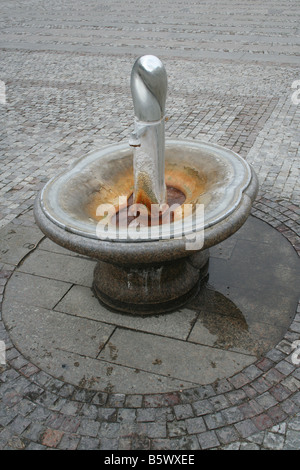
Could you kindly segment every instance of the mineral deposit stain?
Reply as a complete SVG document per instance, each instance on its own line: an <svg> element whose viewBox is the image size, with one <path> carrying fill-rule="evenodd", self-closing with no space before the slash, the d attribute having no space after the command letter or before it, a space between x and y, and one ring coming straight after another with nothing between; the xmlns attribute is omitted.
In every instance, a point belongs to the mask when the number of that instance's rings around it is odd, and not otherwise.
<svg viewBox="0 0 300 470"><path fill-rule="evenodd" d="M111 360L116 360L118 357L118 350L112 343L108 343L108 345L110 352L110 356Z"/></svg>
<svg viewBox="0 0 300 470"><path fill-rule="evenodd" d="M162 364L162 360L157 358L158 359L156 359L151 363L154 365L158 365Z"/></svg>

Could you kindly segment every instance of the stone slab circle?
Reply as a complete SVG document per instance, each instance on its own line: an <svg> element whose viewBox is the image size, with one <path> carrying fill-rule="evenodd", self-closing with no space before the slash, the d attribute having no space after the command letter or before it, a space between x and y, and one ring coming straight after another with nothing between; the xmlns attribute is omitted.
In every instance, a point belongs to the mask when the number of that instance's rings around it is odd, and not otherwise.
<svg viewBox="0 0 300 470"><path fill-rule="evenodd" d="M95 261L60 247L47 238L35 227L18 227L11 224L1 231L0 251L3 261L16 267L6 285L3 304L3 320L13 345L33 364L59 380L87 389L111 393L136 394L172 392L212 384L235 375L261 358L284 337L294 317L298 301L300 273L298 256L293 247L282 234L260 219L250 216L244 226L228 239L211 249L208 283L184 307L168 314L143 317L113 312L100 303L93 293L92 286Z"/></svg>

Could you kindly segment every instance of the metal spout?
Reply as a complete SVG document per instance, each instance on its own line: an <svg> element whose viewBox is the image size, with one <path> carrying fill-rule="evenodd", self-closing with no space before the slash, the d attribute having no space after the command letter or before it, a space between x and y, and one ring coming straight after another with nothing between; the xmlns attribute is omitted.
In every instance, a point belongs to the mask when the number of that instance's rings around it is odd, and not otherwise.
<svg viewBox="0 0 300 470"><path fill-rule="evenodd" d="M134 202L144 204L149 208L153 204L162 204L166 202L165 171L165 105L167 93L167 76L165 68L162 63L157 57L150 55L145 55L136 60L131 73L131 90L133 101L135 116L135 127L130 139L129 144L134 148Z"/></svg>

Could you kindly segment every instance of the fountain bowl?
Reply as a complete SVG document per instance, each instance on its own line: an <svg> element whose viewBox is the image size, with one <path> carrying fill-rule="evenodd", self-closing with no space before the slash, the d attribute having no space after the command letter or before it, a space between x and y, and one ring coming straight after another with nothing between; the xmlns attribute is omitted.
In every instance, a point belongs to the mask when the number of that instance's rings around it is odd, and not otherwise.
<svg viewBox="0 0 300 470"><path fill-rule="evenodd" d="M98 207L114 208L117 212L121 196L123 201L129 199L133 191L133 149L127 144L121 144L106 146L79 159L67 169L47 183L36 198L34 213L37 224L49 239L66 248L97 260L94 276L93 289L99 300L111 309L137 315L148 315L169 312L182 306L196 293L208 272L209 248L223 241L239 229L247 219L258 190L257 178L251 166L239 155L225 148L215 144L190 140L165 140L165 179L167 187L174 188L184 194L184 205L177 207L172 223L153 226L141 226L130 234L127 226L115 227L109 209L105 218ZM182 211L185 206L190 210Z"/></svg>

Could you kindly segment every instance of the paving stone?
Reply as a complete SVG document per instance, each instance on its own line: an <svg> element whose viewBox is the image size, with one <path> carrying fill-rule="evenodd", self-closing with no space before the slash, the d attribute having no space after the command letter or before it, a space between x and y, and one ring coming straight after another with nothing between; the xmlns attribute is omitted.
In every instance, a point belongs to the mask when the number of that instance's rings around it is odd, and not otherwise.
<svg viewBox="0 0 300 470"><path fill-rule="evenodd" d="M229 380L233 385L236 388L240 388L245 385L249 383L250 380L249 379L245 374L241 373L237 374Z"/></svg>
<svg viewBox="0 0 300 470"><path fill-rule="evenodd" d="M294 403L293 400L287 399L282 404L282 408L285 413L289 416L292 416L296 414L299 408L298 408L297 404Z"/></svg>
<svg viewBox="0 0 300 470"><path fill-rule="evenodd" d="M300 431L296 431L290 430L292 431L287 431L286 436L285 442L283 448L283 450L298 450L299 448Z"/></svg>
<svg viewBox="0 0 300 470"><path fill-rule="evenodd" d="M289 421L289 429L296 431L300 431L300 415L296 416Z"/></svg>
<svg viewBox="0 0 300 470"><path fill-rule="evenodd" d="M42 406L36 406L35 408L29 416L32 422L36 421L39 422L44 422L46 418L47 419L51 412L50 411L50 410Z"/></svg>
<svg viewBox="0 0 300 470"><path fill-rule="evenodd" d="M255 444L245 443L241 443L239 450L250 451L260 450L260 447L259 446Z"/></svg>
<svg viewBox="0 0 300 470"><path fill-rule="evenodd" d="M45 423L46 423L46 425L52 429L60 429L61 426L65 419L64 415L57 413L51 413L47 419Z"/></svg>
<svg viewBox="0 0 300 470"><path fill-rule="evenodd" d="M166 428L166 423L152 422L148 422L146 426L147 432L147 436L150 438L163 438L167 437L167 428L169 425L172 427L168 428L169 436L174 435L178 435L177 432L180 434L179 428L180 429L182 425L179 424L179 425L176 432L173 426L176 423L168 423Z"/></svg>
<svg viewBox="0 0 300 470"><path fill-rule="evenodd" d="M108 406L119 408L119 407L123 407L126 398L125 394L121 393L115 393L108 396Z"/></svg>
<svg viewBox="0 0 300 470"><path fill-rule="evenodd" d="M234 426L238 432L243 438L247 438L252 435L257 433L258 429L255 424L250 419L246 419L246 420L235 423Z"/></svg>
<svg viewBox="0 0 300 470"><path fill-rule="evenodd" d="M17 436L14 436L8 440L6 446L5 445L5 450L22 450L25 448L25 444L23 440Z"/></svg>
<svg viewBox="0 0 300 470"><path fill-rule="evenodd" d="M256 432L247 437L247 441L255 443L261 446L263 442L265 436L265 432L263 431L259 432Z"/></svg>
<svg viewBox="0 0 300 470"><path fill-rule="evenodd" d="M144 436L135 434L132 436L131 445L131 449L134 450L149 450L150 448L150 439L146 436Z"/></svg>
<svg viewBox="0 0 300 470"><path fill-rule="evenodd" d="M143 399L143 396L141 395L129 395L128 397L127 395L125 402L125 406L131 408L141 408Z"/></svg>
<svg viewBox="0 0 300 470"><path fill-rule="evenodd" d="M226 424L231 424L237 422L242 419L243 419L243 415L239 408L240 407L234 406L231 407L226 409L220 412L223 417L225 420Z"/></svg>
<svg viewBox="0 0 300 470"><path fill-rule="evenodd" d="M266 432L265 437L263 442L263 446L268 449L273 450L280 450L283 448L284 442L285 441L284 436L276 434L270 432Z"/></svg>
<svg viewBox="0 0 300 470"><path fill-rule="evenodd" d="M238 440L238 435L236 431L233 426L226 426L228 427L223 427L220 429L216 430L216 433L219 440L221 444L228 444L237 440Z"/></svg>
<svg viewBox="0 0 300 470"><path fill-rule="evenodd" d="M110 438L114 438L118 437L120 428L120 424L118 423L102 423L99 430L99 425L97 422L99 431L99 437Z"/></svg>
<svg viewBox="0 0 300 470"><path fill-rule="evenodd" d="M105 407L107 408L98 408L98 419L101 423L103 421L111 422L115 422L117 417L117 409L113 408L109 408Z"/></svg>
<svg viewBox="0 0 300 470"><path fill-rule="evenodd" d="M45 446L32 442L30 442L26 448L28 450L32 450L32 451L36 450L38 451L45 450L46 448Z"/></svg>
<svg viewBox="0 0 300 470"><path fill-rule="evenodd" d="M257 366L253 364L248 367L244 369L243 373L252 380L258 377L262 374L261 370L260 370L256 367Z"/></svg>
<svg viewBox="0 0 300 470"><path fill-rule="evenodd" d="M244 390L240 389L234 391L226 393L226 397L231 404L233 405L238 404L244 402L245 399L247 395L246 394Z"/></svg>
<svg viewBox="0 0 300 470"><path fill-rule="evenodd" d="M214 409L212 404L210 400L200 400L193 403L192 406L197 416L201 416L207 414L209 414Z"/></svg>
<svg viewBox="0 0 300 470"><path fill-rule="evenodd" d="M92 260L60 255L56 253L51 253L41 250L39 251L35 251L32 256L26 259L20 268L21 272L35 275L47 278L73 283L90 287L92 285L93 275L93 271L96 263Z"/></svg>
<svg viewBox="0 0 300 470"><path fill-rule="evenodd" d="M283 374L280 373L276 368L272 368L264 374L265 379L270 383L272 384L276 384L282 380L283 378Z"/></svg>
<svg viewBox="0 0 300 470"><path fill-rule="evenodd" d="M0 247L1 261L13 265L17 265L23 257L33 250L39 242L44 236L40 230L36 227L24 227L22 226L17 229L14 226L8 225L0 230L1 234L0 239Z"/></svg>
<svg viewBox="0 0 300 470"><path fill-rule="evenodd" d="M215 394L214 388L210 385L202 385L202 386L194 388L188 390L184 390L180 391L179 396L183 402L187 403L191 403L195 401L201 400L214 396ZM218 384L223 381L217 381ZM215 383L214 386L216 385Z"/></svg>
<svg viewBox="0 0 300 470"><path fill-rule="evenodd" d="M200 444L201 449L204 450L219 446L219 441L214 431L208 431L198 435L198 439Z"/></svg>
<svg viewBox="0 0 300 470"><path fill-rule="evenodd" d="M75 351L80 354L86 355L90 357L97 357L99 351L103 346L113 331L113 327L106 324L72 316L67 315L38 307L30 307L17 302L6 300L7 307L5 316L7 320L7 325L10 330L11 336L16 339L19 346L23 351L28 350L29 356L34 349L36 357L39 357L39 364L43 357L51 355L54 350L67 351ZM19 342L22 336L24 343ZM20 331L23 332L19 338Z"/></svg>
<svg viewBox="0 0 300 470"><path fill-rule="evenodd" d="M95 438L87 436L82 436L79 443L77 447L77 450L99 450L100 448L100 440L97 438Z"/></svg>
<svg viewBox="0 0 300 470"><path fill-rule="evenodd" d="M106 393L99 392L95 394L92 399L92 403L95 403L97 405L105 405L107 401L107 393Z"/></svg>
<svg viewBox="0 0 300 470"><path fill-rule="evenodd" d="M62 407L61 412L63 414L69 416L76 416L80 411L82 407L82 404L77 402L71 401L69 401L65 403L66 404Z"/></svg>
<svg viewBox="0 0 300 470"><path fill-rule="evenodd" d="M231 383L226 379L223 379L218 381L214 384L214 387L215 389L218 394L222 394L234 389Z"/></svg>
<svg viewBox="0 0 300 470"><path fill-rule="evenodd" d="M88 403L84 403L82 409L81 407L81 412L82 416L84 416L90 419L97 419L98 413L98 407L95 405L90 405L89 402Z"/></svg>
<svg viewBox="0 0 300 470"><path fill-rule="evenodd" d="M289 375L294 369L293 365L290 364L286 361L281 361L276 365L276 369L277 369L284 375Z"/></svg>
<svg viewBox="0 0 300 470"><path fill-rule="evenodd" d="M137 410L137 421L144 422L155 421L156 415L156 409L154 408L142 409L144 408Z"/></svg>
<svg viewBox="0 0 300 470"><path fill-rule="evenodd" d="M264 409L272 408L271 407L277 404L277 402L273 396L269 393L267 392L258 397L256 401Z"/></svg>
<svg viewBox="0 0 300 470"><path fill-rule="evenodd" d="M286 431L287 425L286 423L281 423L281 424L273 426L270 430L270 431L275 433L277 434L281 434L285 435ZM290 426L290 423L289 424Z"/></svg>
<svg viewBox="0 0 300 470"><path fill-rule="evenodd" d="M260 413L262 414L258 415L257 416L252 418L252 420L255 426L260 430L264 430L272 426L273 423L269 416L265 413Z"/></svg>
<svg viewBox="0 0 300 470"><path fill-rule="evenodd" d="M64 419L60 427L61 431L65 432L66 433L72 433L72 434L77 432L80 425L80 418L76 417L68 416L69 417L64 417Z"/></svg>
<svg viewBox="0 0 300 470"><path fill-rule="evenodd" d="M118 326L128 327L136 330L147 331L151 333L158 333L161 335L185 340L190 332L191 326L197 315L195 311L185 309L172 313L172 316L154 316L142 318L140 317L129 317L120 313L111 312L99 303L90 289L77 285L72 288L56 307L56 310L74 315L82 316L101 321Z"/></svg>
<svg viewBox="0 0 300 470"><path fill-rule="evenodd" d="M183 405L178 405L174 406L174 411L177 419L183 419L191 417L195 416L194 415L193 410L190 404L185 404Z"/></svg>
<svg viewBox="0 0 300 470"><path fill-rule="evenodd" d="M47 279L42 277L25 274L17 271L11 278L6 290L6 297L18 302L29 305L51 309L57 304L70 288L72 284L55 280Z"/></svg>
<svg viewBox="0 0 300 470"><path fill-rule="evenodd" d="M216 413L204 416L204 420L206 424L206 425L209 430L218 428L223 426L228 423L227 422L221 412L217 412L219 413Z"/></svg>
<svg viewBox="0 0 300 470"><path fill-rule="evenodd" d="M185 424L186 424L187 432L190 434L197 434L202 432L206 430L206 427L204 421L202 417L198 417L196 418L192 418L186 419Z"/></svg>
<svg viewBox="0 0 300 470"><path fill-rule="evenodd" d="M80 439L78 436L70 434L64 434L62 437L62 438L57 447L58 449L65 450L76 450L78 446Z"/></svg>
<svg viewBox="0 0 300 470"><path fill-rule="evenodd" d="M78 430L79 434L92 437L96 437L98 434L98 432L100 427L100 423L97 422L89 419L82 419Z"/></svg>
<svg viewBox="0 0 300 470"><path fill-rule="evenodd" d="M119 446L119 441L116 437L116 439L112 439L102 438L100 441L100 450L118 450Z"/></svg>
<svg viewBox="0 0 300 470"><path fill-rule="evenodd" d="M263 410L262 406L259 404L253 399L244 403L239 406L239 409L243 414L246 419L250 418L261 413Z"/></svg>
<svg viewBox="0 0 300 470"><path fill-rule="evenodd" d="M112 364L75 353L57 350L53 350L51 360L44 356L43 363L46 368L58 377L63 377L65 381L70 382L74 385L82 387L91 388L95 391L104 391L111 394L116 388L124 393L142 393L146 388L154 393L170 391L191 384L184 381L171 378L165 378L155 374L152 374L127 367ZM120 390L119 384L123 384Z"/></svg>
<svg viewBox="0 0 300 470"><path fill-rule="evenodd" d="M95 391L91 390L83 389L80 388L75 391L73 396L74 400L86 403L91 403L95 395Z"/></svg>
<svg viewBox="0 0 300 470"><path fill-rule="evenodd" d="M176 421L168 423L167 424L167 428L168 436L171 437L175 437L185 435L187 431L186 423L184 421L180 420L181 421ZM159 437L167 437L165 436L156 436Z"/></svg>
<svg viewBox="0 0 300 470"><path fill-rule="evenodd" d="M16 435L20 434L30 425L31 421L28 419L20 415L21 416L17 416L14 420L9 426L13 433L18 434Z"/></svg>
<svg viewBox="0 0 300 470"><path fill-rule="evenodd" d="M235 368L240 368L254 361L252 356L246 356L231 352L225 352L203 346L190 344L183 342L177 342L174 340L141 333L117 329L110 339L109 343L100 353L99 358L103 359L112 363L116 362L126 364L132 367L167 376L168 375L180 380L203 383L210 383L226 374L229 375L235 371ZM144 351L142 356L138 353L139 349ZM208 354L210 359L208 363L207 359ZM129 343L132 345L130 349L128 347Z"/></svg>
<svg viewBox="0 0 300 470"><path fill-rule="evenodd" d="M282 384L277 384L273 387L270 390L271 395L279 402L281 402L285 399L291 395L291 391L283 385L285 385L285 382L282 382Z"/></svg>
<svg viewBox="0 0 300 470"><path fill-rule="evenodd" d="M61 440L63 435L63 432L59 431L60 430L47 429L44 434L41 442L44 446L53 448L57 447L57 446Z"/></svg>
<svg viewBox="0 0 300 470"><path fill-rule="evenodd" d="M117 421L120 422L135 422L136 420L136 410L134 409L128 409L124 408L126 409L119 409L117 413Z"/></svg>
<svg viewBox="0 0 300 470"><path fill-rule="evenodd" d="M233 451L234 450L239 450L241 445L241 443L240 442L236 442L231 444L225 445L223 446L222 449L227 450Z"/></svg>
<svg viewBox="0 0 300 470"><path fill-rule="evenodd" d="M152 441L153 449L156 450L167 450L171 449L173 439L155 439Z"/></svg>

